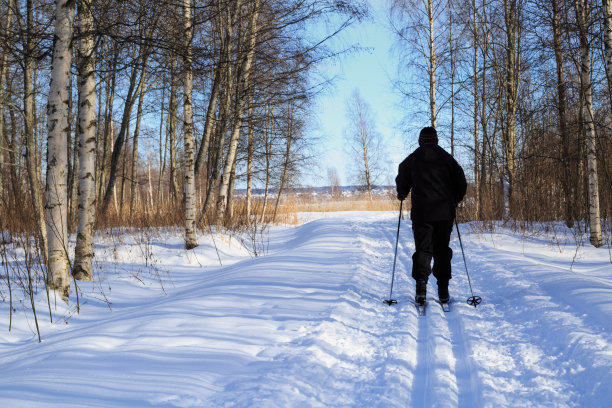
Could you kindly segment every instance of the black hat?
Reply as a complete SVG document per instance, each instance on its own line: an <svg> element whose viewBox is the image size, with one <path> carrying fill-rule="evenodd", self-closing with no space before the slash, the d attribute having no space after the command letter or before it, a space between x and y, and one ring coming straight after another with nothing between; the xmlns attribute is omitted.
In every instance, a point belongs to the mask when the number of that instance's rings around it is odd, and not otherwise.
<svg viewBox="0 0 612 408"><path fill-rule="evenodd" d="M432 127L425 127L420 131L419 140L418 138L419 146L421 146L424 144L438 144L438 139L436 130Z"/></svg>

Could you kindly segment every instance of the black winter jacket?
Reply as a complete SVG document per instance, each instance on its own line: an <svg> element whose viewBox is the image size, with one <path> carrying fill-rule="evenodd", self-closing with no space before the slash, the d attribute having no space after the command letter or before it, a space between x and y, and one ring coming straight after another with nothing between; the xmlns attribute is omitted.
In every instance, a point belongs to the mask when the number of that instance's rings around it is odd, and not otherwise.
<svg viewBox="0 0 612 408"><path fill-rule="evenodd" d="M455 218L455 209L457 205L463 198L466 192L467 184L463 170L454 158L437 144L424 144L418 148L403 161L399 166L396 182L398 199L404 200L412 190L411 201L412 205L411 220L418 222L450 220Z"/></svg>

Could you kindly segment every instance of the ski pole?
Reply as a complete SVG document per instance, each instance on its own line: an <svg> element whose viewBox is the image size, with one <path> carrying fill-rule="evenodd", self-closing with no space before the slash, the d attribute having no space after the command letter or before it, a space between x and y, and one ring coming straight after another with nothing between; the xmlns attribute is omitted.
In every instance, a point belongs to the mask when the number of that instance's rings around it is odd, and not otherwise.
<svg viewBox="0 0 612 408"><path fill-rule="evenodd" d="M393 267L392 277L390 290L389 299L382 301L385 303L390 306L397 303L397 300L393 299L392 298L392 291L393 287L395 270L396 266L397 253L399 237L400 226L402 213L403 200L401 201L400 202L400 206L398 222L397 233L396 238L395 253Z"/></svg>
<svg viewBox="0 0 612 408"><path fill-rule="evenodd" d="M455 223L462 252L465 268L471 293L471 297L467 299L467 303L474 306L476 308L477 305L481 303L482 300L480 296L474 296L474 295L469 274L463 246L462 243L461 236L459 230L458 224L456 218L455 219Z"/></svg>

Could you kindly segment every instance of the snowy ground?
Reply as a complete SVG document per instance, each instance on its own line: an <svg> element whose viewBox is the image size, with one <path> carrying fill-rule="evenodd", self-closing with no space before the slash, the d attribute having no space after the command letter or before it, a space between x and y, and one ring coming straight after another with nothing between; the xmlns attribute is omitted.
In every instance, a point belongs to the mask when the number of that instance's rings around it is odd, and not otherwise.
<svg viewBox="0 0 612 408"><path fill-rule="evenodd" d="M0 386L0 407L419 407L605 407L612 401L612 269L609 248L576 247L573 235L522 237L500 228L494 233L474 233L467 224L461 227L474 290L484 301L477 309L465 304L469 289L455 232L452 237L454 278L451 282L451 295L455 300L453 310L446 314L431 300L426 317L418 317L411 301L415 291L409 275L413 246L409 220L403 221L394 294L399 303L391 308L381 302L388 297L397 224L397 213L337 213L294 227L274 227L270 232L266 255L254 258L235 239L202 237L196 250L184 251L180 233L123 235L120 241L107 236L98 238L96 261L98 269L95 283L81 283L81 312L77 315L73 299L69 307L58 301L53 324L49 323L45 293L39 293L37 306L43 341L40 345L34 333L31 311L18 304L12 332L8 332L8 301L0 302L0 365L4 374ZM435 295L435 279L431 279L428 292ZM219 248L220 267L214 244Z"/></svg>

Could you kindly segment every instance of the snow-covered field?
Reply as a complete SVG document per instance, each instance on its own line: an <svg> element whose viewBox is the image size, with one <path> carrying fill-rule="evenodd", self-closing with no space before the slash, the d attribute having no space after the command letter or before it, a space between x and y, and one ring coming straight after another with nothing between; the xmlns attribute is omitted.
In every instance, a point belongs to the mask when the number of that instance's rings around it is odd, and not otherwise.
<svg viewBox="0 0 612 408"><path fill-rule="evenodd" d="M612 403L612 266L609 248L577 247L573 235L542 235L523 237L500 227L495 233L476 233L463 224L462 233L474 292L484 299L478 309L465 304L469 288L455 231L452 238L454 276L450 292L455 301L452 312L444 314L436 303L430 300L427 316L419 318L411 301L415 291L410 274L413 246L409 220L402 221L394 295L399 304L390 307L381 302L389 295L398 213L338 213L316 216L298 227L274 227L269 232L266 255L254 258L235 238L201 236L199 248L185 252L179 232L125 234L120 240L99 236L96 246L96 282L81 284L81 311L77 315L73 297L69 306L58 300L52 325L49 321L45 292L38 293L37 306L43 342L37 343L31 311L18 303L10 334L8 301L0 302L0 408L13 407L445 407L607 407ZM435 280L432 276L428 289L435 299Z"/></svg>

